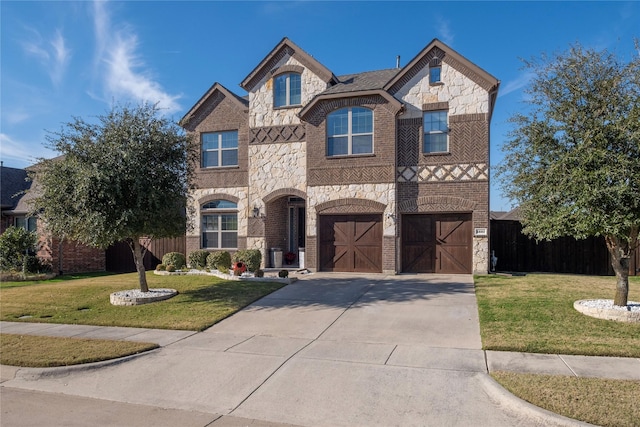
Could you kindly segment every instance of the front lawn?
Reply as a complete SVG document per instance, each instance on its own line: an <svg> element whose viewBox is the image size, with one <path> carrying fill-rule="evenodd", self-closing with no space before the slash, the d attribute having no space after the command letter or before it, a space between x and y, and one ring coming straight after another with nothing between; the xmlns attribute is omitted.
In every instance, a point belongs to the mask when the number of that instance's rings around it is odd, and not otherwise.
<svg viewBox="0 0 640 427"><path fill-rule="evenodd" d="M205 329L258 299L282 287L282 282L228 281L210 276L158 276L149 271L147 277L149 288L174 288L180 293L176 296L165 301L135 306L112 306L108 296L113 292L139 288L136 273L83 278L66 281L45 281L26 286L14 286L11 282L3 284L0 290L0 319L4 321L18 321L113 326L190 330L200 331Z"/></svg>
<svg viewBox="0 0 640 427"><path fill-rule="evenodd" d="M483 348L488 350L513 351L536 353L634 357L640 357L640 325L593 318L580 313L573 308L574 301L582 299L612 299L615 291L615 277L542 274L529 274L521 277L508 277L495 275L475 276L475 282L479 313ZM640 277L630 277L629 300L640 301Z"/></svg>

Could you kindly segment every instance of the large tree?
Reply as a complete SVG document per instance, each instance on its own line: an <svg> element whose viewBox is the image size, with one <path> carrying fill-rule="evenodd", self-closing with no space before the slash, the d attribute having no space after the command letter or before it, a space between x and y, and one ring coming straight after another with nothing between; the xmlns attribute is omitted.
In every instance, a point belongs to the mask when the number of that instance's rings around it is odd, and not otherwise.
<svg viewBox="0 0 640 427"><path fill-rule="evenodd" d="M631 252L637 246L640 223L640 57L636 51L627 61L612 53L574 45L564 52L525 61L525 68L534 76L527 91L528 114L515 114L511 119L513 129L504 148L507 157L497 170L507 196L519 203L523 220L523 232L540 240L548 240L563 236L570 236L581 239L591 236L604 236L617 280L614 305L627 306L629 263Z"/></svg>
<svg viewBox="0 0 640 427"><path fill-rule="evenodd" d="M106 248L114 243L125 240L129 243L139 277L141 291L148 292L143 258L147 248L139 243L141 238L159 238L180 236L185 234L185 216L190 178L187 166L189 144L187 137L175 123L160 115L158 110L154 105L145 104L134 107L117 106L91 123L79 118L63 125L61 131L49 134L47 140L51 148L60 153L60 157L41 161L35 170L34 183L38 196L34 198L32 207L44 221L48 232L55 236L71 239L93 247Z"/></svg>

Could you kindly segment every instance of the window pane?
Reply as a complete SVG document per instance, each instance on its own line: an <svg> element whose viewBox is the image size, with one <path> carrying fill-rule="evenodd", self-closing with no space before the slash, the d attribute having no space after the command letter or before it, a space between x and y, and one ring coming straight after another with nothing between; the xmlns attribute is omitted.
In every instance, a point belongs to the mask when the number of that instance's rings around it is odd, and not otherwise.
<svg viewBox="0 0 640 427"><path fill-rule="evenodd" d="M35 217L29 217L27 221L27 230L32 232L36 231L37 227L37 218Z"/></svg>
<svg viewBox="0 0 640 427"><path fill-rule="evenodd" d="M218 230L218 215L203 215L203 230L210 231L214 231Z"/></svg>
<svg viewBox="0 0 640 427"><path fill-rule="evenodd" d="M236 248L237 246L237 232L225 232L221 233L221 248Z"/></svg>
<svg viewBox="0 0 640 427"><path fill-rule="evenodd" d="M447 152L447 134L443 133L433 133L431 134L425 134L425 143L424 152Z"/></svg>
<svg viewBox="0 0 640 427"><path fill-rule="evenodd" d="M216 232L203 232L202 235L202 246L205 248L218 248L218 233Z"/></svg>
<svg viewBox="0 0 640 427"><path fill-rule="evenodd" d="M431 67L429 71L430 75L430 83L434 83L442 81L441 80L441 67L437 66L435 67Z"/></svg>
<svg viewBox="0 0 640 427"><path fill-rule="evenodd" d="M290 81L289 79L290 89L290 100L289 105L297 105L301 104L301 76L298 74L289 74Z"/></svg>
<svg viewBox="0 0 640 427"><path fill-rule="evenodd" d="M327 128L327 133L329 136L340 135L344 135L348 134L348 109L342 109L344 110L339 110L328 115Z"/></svg>
<svg viewBox="0 0 640 427"><path fill-rule="evenodd" d="M348 154L348 137L344 136L345 137L329 137L328 142L328 155L331 156L340 155L344 155Z"/></svg>
<svg viewBox="0 0 640 427"><path fill-rule="evenodd" d="M367 133L372 132L372 122L373 116L372 111L367 109L361 108L352 108L352 133Z"/></svg>
<svg viewBox="0 0 640 427"><path fill-rule="evenodd" d="M361 135L357 136L353 136L352 141L352 154L372 153L372 135Z"/></svg>
<svg viewBox="0 0 640 427"><path fill-rule="evenodd" d="M227 214L225 215L221 215L221 229L226 231L231 230L237 230L237 214Z"/></svg>
<svg viewBox="0 0 640 427"><path fill-rule="evenodd" d="M286 84L287 74L281 75L275 78L274 85L274 106L277 107L286 105Z"/></svg>
<svg viewBox="0 0 640 427"><path fill-rule="evenodd" d="M26 222L25 217L15 217L14 226L20 228L26 228Z"/></svg>
<svg viewBox="0 0 640 427"><path fill-rule="evenodd" d="M222 148L237 148L238 146L238 136L237 131L231 131L229 132L225 132L221 134L221 138Z"/></svg>
<svg viewBox="0 0 640 427"><path fill-rule="evenodd" d="M218 143L218 138L219 134L217 133L205 133L203 134L202 135L202 149L205 150L217 149Z"/></svg>
<svg viewBox="0 0 640 427"><path fill-rule="evenodd" d="M239 150L236 149L232 150L223 150L222 153L222 166L227 166L238 165L238 151Z"/></svg>
<svg viewBox="0 0 640 427"><path fill-rule="evenodd" d="M213 167L218 166L218 153L217 149L212 151L203 151L202 156L202 167Z"/></svg>
<svg viewBox="0 0 640 427"><path fill-rule="evenodd" d="M214 200L202 205L202 209L235 209L237 208L237 204L233 202L226 200Z"/></svg>

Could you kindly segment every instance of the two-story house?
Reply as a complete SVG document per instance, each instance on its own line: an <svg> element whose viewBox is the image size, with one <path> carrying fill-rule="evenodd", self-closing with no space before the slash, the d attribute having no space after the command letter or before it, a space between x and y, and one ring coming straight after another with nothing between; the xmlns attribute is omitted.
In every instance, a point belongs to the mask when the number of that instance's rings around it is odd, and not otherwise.
<svg viewBox="0 0 640 427"><path fill-rule="evenodd" d="M457 273L487 272L489 268L489 129L499 81L436 38L403 67L337 76L286 37L240 83L249 96L240 97L216 82L182 119L181 124L197 140L199 154L193 200L192 230L187 235L187 252L202 248L212 250L261 249L266 267L270 266L269 249L276 247L298 255L299 248L305 248L305 268L321 271L402 273L406 272Z"/></svg>

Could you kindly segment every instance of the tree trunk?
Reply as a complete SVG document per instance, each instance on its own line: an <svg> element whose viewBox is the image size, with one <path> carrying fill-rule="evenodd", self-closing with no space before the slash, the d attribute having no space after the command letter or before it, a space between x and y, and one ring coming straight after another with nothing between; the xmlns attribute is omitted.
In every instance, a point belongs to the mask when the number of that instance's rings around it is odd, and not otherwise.
<svg viewBox="0 0 640 427"><path fill-rule="evenodd" d="M135 265L138 273L140 289L143 292L147 292L149 291L146 278L146 273L143 261L146 248L139 243L139 238L134 238L130 240L129 244L132 251Z"/></svg>
<svg viewBox="0 0 640 427"><path fill-rule="evenodd" d="M627 306L628 301L629 281L629 265L630 251L628 241L619 238L614 236L606 236L605 239L612 261L612 266L616 276L616 291L614 301L614 305L619 306Z"/></svg>

